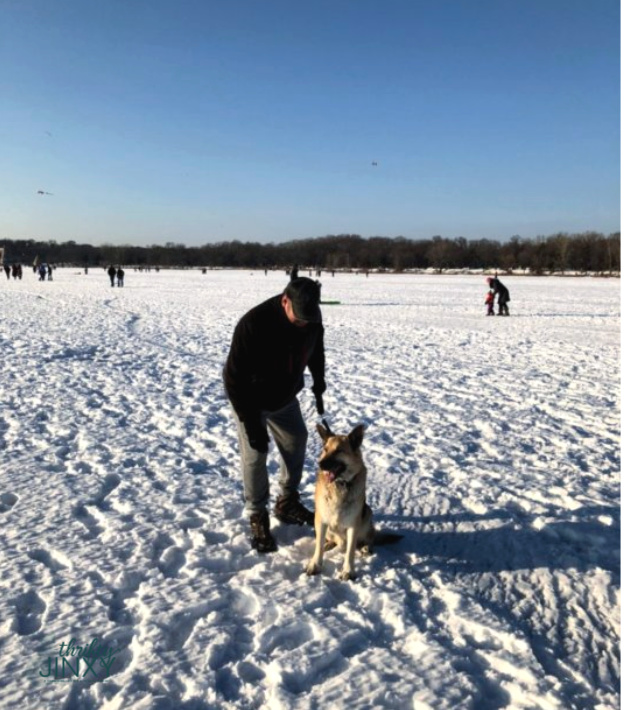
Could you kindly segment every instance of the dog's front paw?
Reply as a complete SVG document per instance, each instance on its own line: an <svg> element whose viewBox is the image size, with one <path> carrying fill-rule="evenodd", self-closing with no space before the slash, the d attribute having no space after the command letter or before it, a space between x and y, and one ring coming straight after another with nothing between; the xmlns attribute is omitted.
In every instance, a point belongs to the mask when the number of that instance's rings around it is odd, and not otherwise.
<svg viewBox="0 0 625 710"><path fill-rule="evenodd" d="M305 569L305 571L308 576L312 576L318 574L321 570L321 569L320 565L316 564L314 560L310 560Z"/></svg>

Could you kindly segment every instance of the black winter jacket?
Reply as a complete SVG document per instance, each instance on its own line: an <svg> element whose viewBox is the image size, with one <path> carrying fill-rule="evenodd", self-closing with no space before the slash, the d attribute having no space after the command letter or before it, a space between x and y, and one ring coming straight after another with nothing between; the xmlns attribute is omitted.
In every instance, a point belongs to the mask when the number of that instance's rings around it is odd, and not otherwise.
<svg viewBox="0 0 625 710"><path fill-rule="evenodd" d="M304 386L304 371L307 366L313 378L313 392L320 395L325 389L325 376L324 329L322 323L310 323L303 327L297 326L290 322L281 304L282 295L277 295L258 305L242 317L235 329L228 357L223 372L224 383L228 397L241 421L253 421L259 418L261 410L276 411L287 405Z"/></svg>
<svg viewBox="0 0 625 710"><path fill-rule="evenodd" d="M491 285L495 292L498 297L498 303L506 303L510 301L509 291L496 276L492 281Z"/></svg>

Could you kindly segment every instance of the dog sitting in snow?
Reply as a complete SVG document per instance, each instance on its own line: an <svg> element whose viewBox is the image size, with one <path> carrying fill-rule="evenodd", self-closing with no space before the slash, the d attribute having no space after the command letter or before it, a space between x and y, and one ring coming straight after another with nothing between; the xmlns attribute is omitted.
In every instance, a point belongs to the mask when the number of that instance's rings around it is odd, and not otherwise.
<svg viewBox="0 0 625 710"><path fill-rule="evenodd" d="M307 575L317 575L321 570L324 551L339 545L345 552L344 562L340 577L343 581L355 579L354 562L356 549L360 548L364 554L369 554L376 542L383 544L400 539L401 535L377 533L373 525L372 512L366 501L366 486L367 470L360 450L364 433L364 425L357 425L348 436L335 436L329 428L318 425L317 429L324 443L319 462L319 469L315 491L315 551L306 568Z"/></svg>

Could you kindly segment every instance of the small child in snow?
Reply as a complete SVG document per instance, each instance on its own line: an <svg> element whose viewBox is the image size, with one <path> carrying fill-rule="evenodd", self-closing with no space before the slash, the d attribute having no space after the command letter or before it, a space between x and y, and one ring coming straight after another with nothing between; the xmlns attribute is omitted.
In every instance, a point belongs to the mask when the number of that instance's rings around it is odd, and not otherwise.
<svg viewBox="0 0 625 710"><path fill-rule="evenodd" d="M494 315L494 297L495 295L493 290L489 290L486 296L485 303L487 307L487 316Z"/></svg>

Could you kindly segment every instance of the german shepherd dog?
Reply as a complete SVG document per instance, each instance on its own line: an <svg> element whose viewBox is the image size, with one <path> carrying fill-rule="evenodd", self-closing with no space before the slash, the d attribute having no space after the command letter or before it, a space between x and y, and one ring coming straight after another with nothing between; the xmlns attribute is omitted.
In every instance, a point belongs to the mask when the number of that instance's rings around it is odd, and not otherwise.
<svg viewBox="0 0 625 710"><path fill-rule="evenodd" d="M321 570L324 552L338 545L345 551L344 563L340 576L342 580L355 579L354 562L356 548L360 548L364 554L369 554L377 540L382 544L396 541L403 536L391 534L378 535L373 525L372 512L366 501L366 485L367 471L360 449L364 434L364 425L357 425L348 436L336 436L327 426L316 425L324 444L319 461L319 469L315 491L315 551L306 568L307 575L317 575Z"/></svg>

